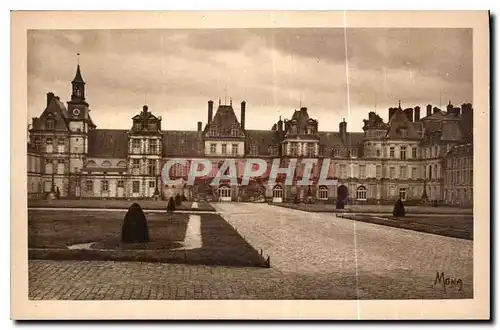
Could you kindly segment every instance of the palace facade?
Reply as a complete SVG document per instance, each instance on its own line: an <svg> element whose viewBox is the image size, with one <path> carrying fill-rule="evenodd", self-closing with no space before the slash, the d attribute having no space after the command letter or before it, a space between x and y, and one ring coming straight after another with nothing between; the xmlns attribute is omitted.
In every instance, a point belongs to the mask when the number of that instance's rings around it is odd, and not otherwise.
<svg viewBox="0 0 500 330"><path fill-rule="evenodd" d="M222 105L220 99L216 108L213 101L208 101L206 123L198 122L196 130L188 131L161 130L162 117L157 116L145 105L132 119L130 130L98 129L91 117L90 107L86 100L86 86L78 64L73 81L71 99L65 104L52 93L47 93L46 107L40 116L32 119L27 152L28 162L28 197L32 199L45 198L55 191L62 198L164 198L181 193L188 199L202 198L226 201L289 201L306 199L326 202L340 199L363 203L391 203L397 198L416 202L435 200L449 204L472 205L472 161L454 161L469 151L468 159L472 159L472 105L468 103L456 107L449 103L445 111L427 104L424 114L419 106L403 109L400 105L388 109L389 121L385 122L376 112L369 112L363 123L363 132L348 132L345 120L339 123L339 132L320 131L318 120L311 117L306 107L293 111L289 119L278 118L268 131L248 129L245 124L247 103L243 100L239 105L239 120L232 103ZM249 185L233 185L224 181L216 187L209 185L225 158L234 158L237 164L237 176L240 183L244 160L248 158L266 159L270 163L278 157L285 168L292 158L312 158L317 160L313 173L311 186L286 185L281 175L276 185L270 186L264 178L252 180ZM212 171L206 177L197 179L193 187L182 183L168 187L162 183L161 172L164 162L175 157L188 160L186 165L175 165L170 172L172 177L186 180L190 163L199 159L211 159ZM319 169L326 158L331 162L327 177L338 181L336 186L318 186ZM301 179L303 168L299 167L295 173L296 179ZM466 171L458 170L466 165Z"/></svg>

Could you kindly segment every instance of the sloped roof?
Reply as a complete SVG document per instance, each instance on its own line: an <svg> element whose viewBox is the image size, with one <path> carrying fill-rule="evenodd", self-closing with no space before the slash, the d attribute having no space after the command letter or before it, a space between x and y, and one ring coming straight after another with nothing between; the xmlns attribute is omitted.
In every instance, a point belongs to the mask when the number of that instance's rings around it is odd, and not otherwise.
<svg viewBox="0 0 500 330"><path fill-rule="evenodd" d="M50 118L55 118L55 131L67 131L69 128L66 120L67 118L67 111L63 103L59 99L58 97L54 96L50 101L48 105L44 110L39 118L36 119L33 124L33 130L45 130L45 119Z"/></svg>
<svg viewBox="0 0 500 330"><path fill-rule="evenodd" d="M74 82L85 83L83 79L81 74L80 67L81 66L77 65L77 68L75 76L72 82Z"/></svg>
<svg viewBox="0 0 500 330"><path fill-rule="evenodd" d="M320 142L320 146L321 145L328 149L337 148L341 147L342 148L350 147L359 145L362 141L364 137L364 133L360 132L347 132L345 141L342 141L340 132L331 132L319 131Z"/></svg>
<svg viewBox="0 0 500 330"><path fill-rule="evenodd" d="M126 158L128 153L128 130L102 129L96 129L88 131L88 156L91 157L118 158Z"/></svg>
<svg viewBox="0 0 500 330"><path fill-rule="evenodd" d="M219 106L211 122L207 124L206 129L206 136L213 137L233 137L232 132L233 125L238 127L240 137L244 137L244 133L233 109L231 105L219 105ZM210 128L214 126L216 124L219 135L215 136L211 134Z"/></svg>
<svg viewBox="0 0 500 330"><path fill-rule="evenodd" d="M194 131L163 131L163 138L162 142L163 150L163 156L176 157L199 157L203 156L204 151L204 147L202 135L202 132Z"/></svg>
<svg viewBox="0 0 500 330"><path fill-rule="evenodd" d="M247 143L247 147L256 146L258 155L269 155L269 146L275 145L279 145L279 140L277 135L278 133L277 131L261 130L246 130Z"/></svg>
<svg viewBox="0 0 500 330"><path fill-rule="evenodd" d="M386 135L386 138L393 139L398 139L402 138L411 139L419 139L420 137L416 131L415 127L412 122L408 119L407 115L400 109L397 109L389 121L389 128ZM405 129L407 133L404 137L402 134L402 129Z"/></svg>

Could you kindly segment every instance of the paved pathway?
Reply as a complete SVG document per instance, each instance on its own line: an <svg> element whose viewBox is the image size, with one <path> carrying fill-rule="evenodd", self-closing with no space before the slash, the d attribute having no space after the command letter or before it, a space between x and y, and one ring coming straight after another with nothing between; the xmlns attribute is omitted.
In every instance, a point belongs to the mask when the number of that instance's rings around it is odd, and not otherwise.
<svg viewBox="0 0 500 330"><path fill-rule="evenodd" d="M271 269L253 268L213 267L154 263L81 261L29 261L29 299L358 299L417 299L472 298L472 242L463 240L336 218L335 214L314 214L262 204L228 204L215 204L218 211L257 249L261 249L271 257ZM455 287L434 286L437 271L464 281L461 292Z"/></svg>

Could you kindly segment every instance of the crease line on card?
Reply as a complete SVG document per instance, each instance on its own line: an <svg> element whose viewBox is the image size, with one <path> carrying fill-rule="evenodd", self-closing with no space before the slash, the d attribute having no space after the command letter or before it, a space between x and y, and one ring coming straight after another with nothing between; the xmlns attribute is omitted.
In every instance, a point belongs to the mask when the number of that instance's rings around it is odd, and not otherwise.
<svg viewBox="0 0 500 330"><path fill-rule="evenodd" d="M344 21L344 36L345 56L346 78L347 107L347 122L350 123L350 97L349 74L348 58L347 35L347 14L345 9L343 13ZM356 290L357 318L360 319L359 290L359 282L358 275L359 277L358 267L357 248L356 225L356 220L353 221L354 245L354 250L356 286ZM350 166L351 175L354 167ZM351 138L349 135L349 145Z"/></svg>

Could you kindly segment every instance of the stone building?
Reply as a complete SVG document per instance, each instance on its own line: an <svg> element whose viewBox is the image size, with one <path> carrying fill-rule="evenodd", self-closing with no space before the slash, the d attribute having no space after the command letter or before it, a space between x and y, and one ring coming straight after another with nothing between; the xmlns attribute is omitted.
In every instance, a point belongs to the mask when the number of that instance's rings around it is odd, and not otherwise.
<svg viewBox="0 0 500 330"><path fill-rule="evenodd" d="M60 189L61 197L76 198L166 198L180 193L188 199L197 198L224 201L284 201L307 200L330 202L340 199L358 203L391 203L398 198L416 203L425 200L451 201L445 193L453 191L445 179L445 161L453 147L472 139L472 104L455 107L450 102L445 112L428 104L426 116L420 117L420 107L402 109L400 105L389 108L387 123L376 112L369 112L363 123L363 132L348 132L346 119L339 123L339 132L320 131L320 122L310 116L310 110L305 107L292 111L290 119L278 118L269 130L252 130L245 126L247 103L243 100L239 105L239 117L231 99L228 105L219 101L215 110L213 101L208 101L206 124L198 122L195 130L187 131L161 130L162 117L157 116L145 105L133 118L129 129L98 129L91 118L89 105L86 101L86 86L78 65L72 84L72 96L65 106L54 93L48 93L46 107L39 118L34 118L29 132L33 147L28 155L44 161L36 180L41 184L29 186L31 196L44 196L54 187ZM298 186L296 182L304 176L305 166L299 166L294 173L294 183L286 184L284 175L279 175L276 184L267 184L269 170L260 178L251 179L248 185L241 184L245 161L249 158L265 159L269 165L277 158L282 168L295 159L314 159L310 186ZM212 169L204 178L197 178L193 186L181 182L170 186L161 183L161 170L166 161L178 158L185 159L185 164L176 164L170 171L172 178L186 180L190 166L201 159L210 159ZM218 186L208 185L226 158L234 159L237 168L236 181L222 180ZM337 185L323 186L318 184L321 166L328 161L327 178L336 180Z"/></svg>
<svg viewBox="0 0 500 330"><path fill-rule="evenodd" d="M465 143L451 147L444 157L444 199L447 204L466 206L473 206L473 200L473 147L472 143Z"/></svg>

